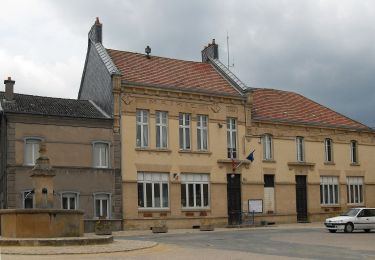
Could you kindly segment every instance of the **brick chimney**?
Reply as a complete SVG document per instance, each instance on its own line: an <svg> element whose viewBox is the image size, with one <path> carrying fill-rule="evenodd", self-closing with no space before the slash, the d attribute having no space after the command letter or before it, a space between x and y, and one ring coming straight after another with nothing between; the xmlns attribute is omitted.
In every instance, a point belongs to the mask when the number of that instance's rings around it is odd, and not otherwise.
<svg viewBox="0 0 375 260"><path fill-rule="evenodd" d="M8 79L6 80L4 80L5 88L5 97L6 101L12 101L14 98L14 87L15 81L10 78L12 77L8 77Z"/></svg>
<svg viewBox="0 0 375 260"><path fill-rule="evenodd" d="M88 35L91 40L95 43L102 43L102 24L100 22L98 16L94 24L91 28Z"/></svg>
<svg viewBox="0 0 375 260"><path fill-rule="evenodd" d="M213 39L211 44L210 42L208 45L209 46L203 47L205 48L201 51L202 55L202 62L206 63L209 61L208 57L215 59L218 59L219 57L218 48L218 44L215 43L215 39Z"/></svg>

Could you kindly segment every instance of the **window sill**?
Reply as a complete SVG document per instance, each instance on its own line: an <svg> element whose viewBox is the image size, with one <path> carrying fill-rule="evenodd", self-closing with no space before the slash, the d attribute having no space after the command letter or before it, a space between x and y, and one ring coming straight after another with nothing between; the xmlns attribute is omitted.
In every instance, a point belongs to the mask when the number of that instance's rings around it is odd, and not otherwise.
<svg viewBox="0 0 375 260"><path fill-rule="evenodd" d="M154 152L161 152L170 153L173 152L169 149L159 149L143 148L135 148L135 151L139 151Z"/></svg>
<svg viewBox="0 0 375 260"><path fill-rule="evenodd" d="M181 212L194 212L207 211L211 211L211 209L209 208L181 208Z"/></svg>
<svg viewBox="0 0 375 260"><path fill-rule="evenodd" d="M360 164L358 163L351 163L350 166L360 166Z"/></svg>
<svg viewBox="0 0 375 260"><path fill-rule="evenodd" d="M156 213L161 212L170 212L170 208L138 208L138 212L142 213L143 212L147 212L151 213L152 212Z"/></svg>
<svg viewBox="0 0 375 260"><path fill-rule="evenodd" d="M287 163L290 169L290 167L309 167L313 168L315 165L315 163L305 162L289 162Z"/></svg>
<svg viewBox="0 0 375 260"><path fill-rule="evenodd" d="M327 204L325 205L321 204L321 206L320 204L321 208L341 208L341 205L339 204Z"/></svg>
<svg viewBox="0 0 375 260"><path fill-rule="evenodd" d="M94 169L109 169L109 167L107 166L103 167L97 166L93 166Z"/></svg>
<svg viewBox="0 0 375 260"><path fill-rule="evenodd" d="M333 162L324 162L324 165L337 165Z"/></svg>
<svg viewBox="0 0 375 260"><path fill-rule="evenodd" d="M350 207L365 207L365 204L363 203L348 203L347 206Z"/></svg>
<svg viewBox="0 0 375 260"><path fill-rule="evenodd" d="M262 162L265 163L276 163L276 161L272 159L263 159Z"/></svg>
<svg viewBox="0 0 375 260"><path fill-rule="evenodd" d="M212 153L208 151L200 151L184 150L180 150L177 152L184 154L184 153L191 154L204 154L211 155Z"/></svg>

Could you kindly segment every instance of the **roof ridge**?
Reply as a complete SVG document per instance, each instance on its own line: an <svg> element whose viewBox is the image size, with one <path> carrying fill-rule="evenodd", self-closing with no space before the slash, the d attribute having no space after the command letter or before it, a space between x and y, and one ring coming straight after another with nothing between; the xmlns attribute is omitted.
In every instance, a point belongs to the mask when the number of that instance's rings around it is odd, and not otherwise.
<svg viewBox="0 0 375 260"><path fill-rule="evenodd" d="M186 60L173 58L161 56L154 55L150 55L151 59L154 57L156 58L172 60L186 62L202 64L208 64L201 61ZM109 48L105 48L106 50L119 52L123 52L133 54L144 56L146 57L148 55L136 52L120 50Z"/></svg>
<svg viewBox="0 0 375 260"><path fill-rule="evenodd" d="M29 94L14 93L15 95L22 96L36 97L45 98L55 99L64 100L68 100L79 101L79 102L83 101L88 102L88 100L84 100L69 98L54 97L48 96L44 96ZM5 92L4 91L0 91L1 94L5 94Z"/></svg>

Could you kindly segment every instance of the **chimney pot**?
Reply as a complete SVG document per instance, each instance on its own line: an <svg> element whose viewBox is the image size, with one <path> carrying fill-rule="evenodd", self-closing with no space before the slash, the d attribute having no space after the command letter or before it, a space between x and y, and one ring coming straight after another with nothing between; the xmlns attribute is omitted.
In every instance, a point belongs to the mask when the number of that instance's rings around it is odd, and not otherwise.
<svg viewBox="0 0 375 260"><path fill-rule="evenodd" d="M12 77L8 77L8 79L6 80L4 80L5 88L5 99L8 101L12 101L14 98L14 87L15 81L10 78Z"/></svg>

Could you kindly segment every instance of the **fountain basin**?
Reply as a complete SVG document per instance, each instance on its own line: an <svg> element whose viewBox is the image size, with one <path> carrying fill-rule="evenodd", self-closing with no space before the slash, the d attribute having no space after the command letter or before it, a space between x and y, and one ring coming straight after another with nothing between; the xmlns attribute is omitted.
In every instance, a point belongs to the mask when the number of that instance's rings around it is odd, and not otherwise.
<svg viewBox="0 0 375 260"><path fill-rule="evenodd" d="M0 210L1 222L1 235L5 238L41 238L64 237L82 237L84 229L83 220L83 211L79 210L49 209L6 209Z"/></svg>

